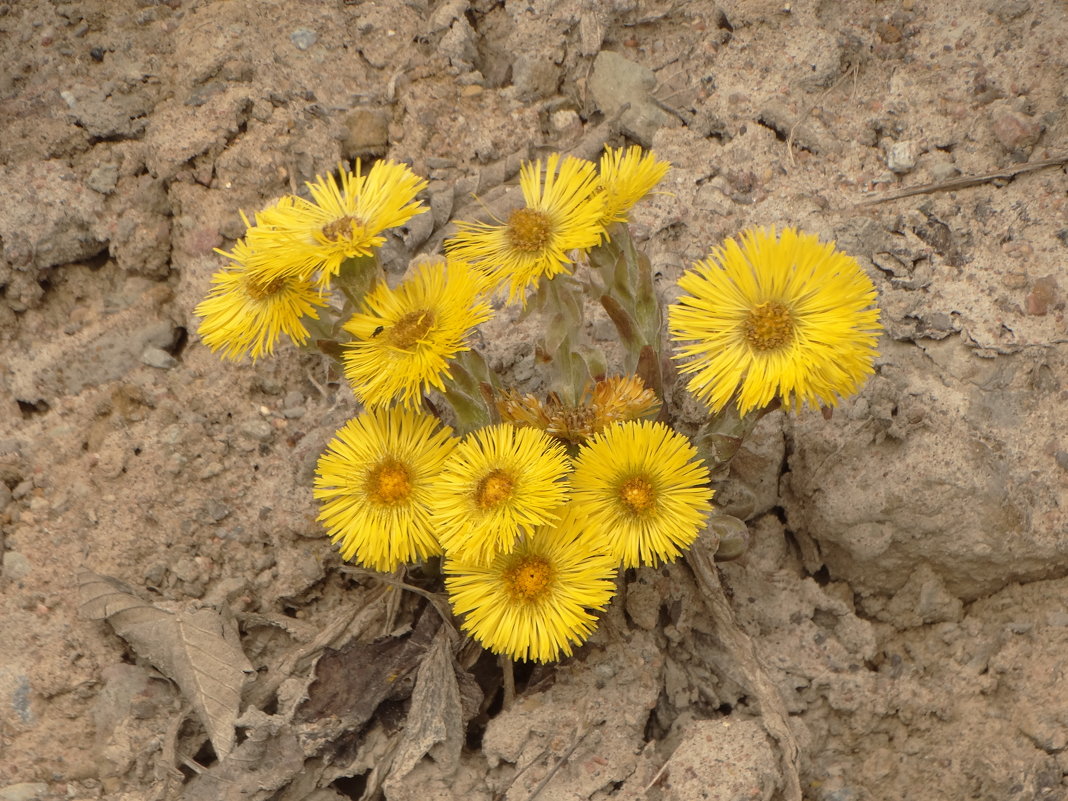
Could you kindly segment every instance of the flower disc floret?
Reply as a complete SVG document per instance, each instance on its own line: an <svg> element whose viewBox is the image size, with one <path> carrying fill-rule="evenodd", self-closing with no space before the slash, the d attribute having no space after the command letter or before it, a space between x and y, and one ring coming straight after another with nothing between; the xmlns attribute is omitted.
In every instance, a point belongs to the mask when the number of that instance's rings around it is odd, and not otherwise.
<svg viewBox="0 0 1068 801"><path fill-rule="evenodd" d="M697 538L711 510L712 490L708 487L709 473L687 438L659 422L629 421L610 426L579 449L572 478L572 506L588 521L588 525L607 539L609 552L627 568L672 561Z"/></svg>
<svg viewBox="0 0 1068 801"><path fill-rule="evenodd" d="M481 428L467 436L453 454L435 482L433 508L440 541L448 554L463 561L486 565L500 553L510 550L521 534L557 520L557 511L567 498L566 475L569 465L564 448L542 431L530 428L517 428L507 423Z"/></svg>
<svg viewBox="0 0 1068 801"><path fill-rule="evenodd" d="M366 413L347 422L338 432L318 461L314 493L321 505L319 518L334 542L339 544L342 557L380 571L389 572L403 564L422 560L442 553L429 519L430 484L457 443L449 427L442 427L430 416L401 409L387 409Z"/></svg>
<svg viewBox="0 0 1068 801"><path fill-rule="evenodd" d="M593 611L605 609L615 592L616 560L605 554L592 539L585 535L583 523L567 507L558 523L540 527L520 539L512 551L497 554L488 565L449 557L445 560L446 586L454 612L462 618L462 628L489 650L515 659L547 662L573 654L573 647L585 641L595 629L598 620Z"/></svg>
<svg viewBox="0 0 1068 801"><path fill-rule="evenodd" d="M802 404L834 406L839 398L853 394L872 371L880 325L873 284L855 260L814 236L788 228L777 234L774 228L747 230L711 253L707 260L697 262L678 282L686 294L668 309L672 337L683 344L674 358L682 360L681 373L691 375L687 388L717 412L735 397L740 413L767 406L776 397L797 410Z"/></svg>
<svg viewBox="0 0 1068 801"><path fill-rule="evenodd" d="M493 314L484 296L485 278L464 263L437 261L421 265L416 274L393 289L382 283L366 296L363 311L353 316L343 328L354 338L345 345L342 353L344 372L357 398L368 407L377 407L396 402L413 408L419 405L424 394L431 389L444 390L444 380L450 376L450 362L459 352L468 350L467 339L476 327Z"/></svg>

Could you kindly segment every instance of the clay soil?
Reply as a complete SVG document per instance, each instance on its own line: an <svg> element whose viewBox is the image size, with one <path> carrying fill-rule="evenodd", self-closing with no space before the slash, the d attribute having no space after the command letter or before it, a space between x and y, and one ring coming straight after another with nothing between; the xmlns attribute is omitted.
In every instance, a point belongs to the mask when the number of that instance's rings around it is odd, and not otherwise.
<svg viewBox="0 0 1068 801"><path fill-rule="evenodd" d="M0 7L0 800L105 799L551 799L1062 799L1068 797L1068 190L1068 6L1059 0L694 0L339 0L308 2L269 0L15 0ZM382 257L394 277L417 255L436 251L451 219L509 208L519 161L557 150L595 158L606 143L651 145L674 169L634 214L633 230L652 261L658 293L670 301L680 272L724 238L752 225L799 225L853 254L878 286L885 330L875 377L833 411L765 416L717 491L721 505L748 521L754 542L744 559L719 566L723 605L711 604L686 563L629 572L594 639L561 665L518 671L519 700L502 711L497 663L462 649L458 674L440 640L424 637L425 598L346 571L317 523L310 485L319 453L357 404L322 358L287 346L261 363L224 363L199 342L194 311L249 212L354 158L402 160L431 181L426 213L386 242ZM213 614L245 691L229 758L222 732L209 739L196 700L101 609L84 608L88 572L118 580L155 616ZM478 342L493 367L526 392L545 390L528 320L503 309ZM334 682L365 688L311 711L302 702L324 645L355 655ZM388 691L375 669L395 658L411 679ZM612 326L593 314L590 331L612 353ZM691 424L701 412L680 394L673 402Z"/></svg>

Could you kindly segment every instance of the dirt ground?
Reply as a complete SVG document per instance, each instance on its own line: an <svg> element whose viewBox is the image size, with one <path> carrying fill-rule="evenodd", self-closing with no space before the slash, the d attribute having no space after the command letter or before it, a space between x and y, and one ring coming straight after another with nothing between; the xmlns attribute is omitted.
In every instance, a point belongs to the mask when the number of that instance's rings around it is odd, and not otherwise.
<svg viewBox="0 0 1068 801"><path fill-rule="evenodd" d="M421 799L796 799L791 768L806 799L1068 799L1068 176L1068 6L1061 0L725 0L721 3L617 0L15 1L0 4L0 800L69 799ZM372 579L347 573L316 523L310 480L322 447L355 409L351 394L318 358L289 347L260 364L223 364L198 341L193 310L249 212L347 159L391 156L430 180L428 213L385 245L385 262L398 275L413 255L437 249L449 219L506 204L518 160L559 149L588 157L626 141L652 146L674 169L633 217L666 300L680 272L724 237L752 225L800 225L854 254L877 284L886 327L875 377L828 419L817 411L765 417L718 495L754 532L751 553L720 571L731 608L783 703L800 755L793 761L723 629L715 626L686 565L633 571L591 643L559 667L520 672L517 704L477 703L498 693L493 660L474 662L475 687L453 681L430 701L478 708L466 731L445 728L413 744L414 714L431 676L336 725L290 718L306 690L316 644L368 643L386 633L386 597ZM160 620L207 609L247 660L246 707L232 759L219 760L181 688L154 670L112 626L81 609L87 570L122 581ZM524 325L506 311L487 327L482 345L491 363L528 392L543 388ZM594 319L592 333L611 346L610 326ZM368 672L386 651L362 651Z"/></svg>

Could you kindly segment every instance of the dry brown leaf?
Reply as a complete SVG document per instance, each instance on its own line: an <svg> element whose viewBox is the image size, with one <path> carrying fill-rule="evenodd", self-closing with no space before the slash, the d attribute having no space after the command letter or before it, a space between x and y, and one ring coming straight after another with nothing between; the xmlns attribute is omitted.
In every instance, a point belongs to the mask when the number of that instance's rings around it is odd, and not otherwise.
<svg viewBox="0 0 1068 801"><path fill-rule="evenodd" d="M458 766L465 734L460 690L457 680L452 648L454 633L444 626L439 629L418 670L402 739L397 748L390 773L385 782L386 788L404 778L427 753L449 773Z"/></svg>
<svg viewBox="0 0 1068 801"><path fill-rule="evenodd" d="M239 721L242 728L247 729L247 738L225 758L207 770L192 778L182 791L181 801L261 801L275 796L280 788L285 787L305 769L304 753L292 728L281 716L270 716L258 710L250 710Z"/></svg>
<svg viewBox="0 0 1068 801"><path fill-rule="evenodd" d="M308 687L308 698L296 711L294 719L297 723L312 723L324 718L338 721L338 731L358 729L369 720L380 703L388 698L401 699L410 694L412 675L421 662L441 623L437 614L426 610L413 631L401 637L385 637L370 643L353 641L340 650L325 649L315 668L316 680Z"/></svg>
<svg viewBox="0 0 1068 801"><path fill-rule="evenodd" d="M235 723L239 710L242 687L252 668L239 646L237 633L218 610L206 607L173 612L157 607L138 598L128 586L116 579L84 570L79 575L82 615L87 618L107 620L118 635L128 642L137 654L175 682L198 715L220 761L230 753L235 743Z"/></svg>

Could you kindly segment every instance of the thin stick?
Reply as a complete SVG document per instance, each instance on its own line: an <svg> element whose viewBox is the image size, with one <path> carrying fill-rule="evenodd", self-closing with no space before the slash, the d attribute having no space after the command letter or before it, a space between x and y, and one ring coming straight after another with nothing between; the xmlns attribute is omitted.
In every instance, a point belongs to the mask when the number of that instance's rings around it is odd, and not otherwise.
<svg viewBox="0 0 1068 801"><path fill-rule="evenodd" d="M339 572L367 577L375 579L383 584L416 594L428 600L442 618L444 622L454 628L454 619L448 602L441 593L435 593L407 583L401 578L397 578L395 574L385 574L364 568L347 565L342 565Z"/></svg>
<svg viewBox="0 0 1068 801"><path fill-rule="evenodd" d="M503 683L503 710L508 710L514 702L516 696L514 674L514 665L513 660L509 657L503 655L499 657L499 663L502 671Z"/></svg>
<svg viewBox="0 0 1068 801"><path fill-rule="evenodd" d="M792 165L796 163L793 154L793 146L796 129L809 115L829 94L840 86L851 74L855 76L859 71L858 65L851 65L842 74L831 86L826 89L808 106L803 111L789 129L786 143L787 149L788 157Z"/></svg>
<svg viewBox="0 0 1068 801"><path fill-rule="evenodd" d="M913 187L888 195L860 202L855 207L865 207L923 194L973 187L998 180L1011 180L1019 175L1051 167L1068 164L1068 154L1063 154L1057 157L1002 170L975 176L962 176L942 182L929 183Z"/></svg>
<svg viewBox="0 0 1068 801"><path fill-rule="evenodd" d="M590 726L587 726L575 741L553 766L534 789L526 801L533 801L549 783L559 770L569 759L590 731Z"/></svg>
<svg viewBox="0 0 1068 801"><path fill-rule="evenodd" d="M387 589L386 604L386 614L383 635L391 634L394 630L401 603L401 592L395 592L390 593ZM388 577L392 580L386 583L392 588L398 588L398 585L403 586L406 569L406 565L401 565Z"/></svg>

